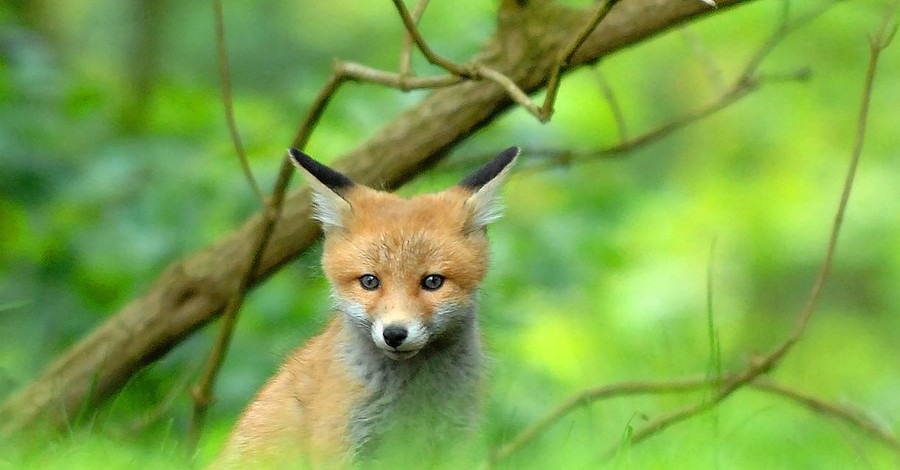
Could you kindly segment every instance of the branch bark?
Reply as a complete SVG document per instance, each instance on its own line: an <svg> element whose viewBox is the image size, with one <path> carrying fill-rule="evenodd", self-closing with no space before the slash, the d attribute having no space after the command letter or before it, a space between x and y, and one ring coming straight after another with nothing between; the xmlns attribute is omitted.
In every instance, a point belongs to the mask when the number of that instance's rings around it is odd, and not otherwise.
<svg viewBox="0 0 900 470"><path fill-rule="evenodd" d="M150 287L56 359L33 381L6 399L0 407L0 435L8 435L44 422L54 428L68 423L79 409L91 409L118 391L133 374L164 355L187 336L217 317L238 285L244 263L251 255L260 225L266 222L262 211L212 245L171 264ZM367 141L332 165L361 183L393 190L442 158L451 149L515 104L505 89L490 81L468 81L435 91L391 122ZM571 32L581 27L590 11L562 8L547 0L501 1L497 31L476 61L503 73L529 94L545 86L561 54L571 42ZM714 10L697 1L626 0L620 3L569 59L564 71L595 62L603 57L650 38L674 26L710 13L720 14L749 0L727 0ZM303 187L287 196L273 236L249 285L256 285L309 247L318 236L318 228L310 221L309 192Z"/></svg>

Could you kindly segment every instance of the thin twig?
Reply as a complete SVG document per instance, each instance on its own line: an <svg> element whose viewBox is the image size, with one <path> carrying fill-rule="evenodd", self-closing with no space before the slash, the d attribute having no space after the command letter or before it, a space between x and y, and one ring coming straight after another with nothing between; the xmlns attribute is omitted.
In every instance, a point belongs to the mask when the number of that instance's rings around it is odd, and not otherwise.
<svg viewBox="0 0 900 470"><path fill-rule="evenodd" d="M230 71L225 40L224 18L221 0L214 0L217 53L222 96L225 112L225 116L231 137L245 176L255 195L264 207L266 203L262 192L252 173L246 154L241 141L234 116L232 95L230 79Z"/></svg>
<svg viewBox="0 0 900 470"><path fill-rule="evenodd" d="M635 149L659 140L677 131L718 112L734 104L758 89L763 84L768 82L764 77L754 82L741 83L740 86L723 95L716 101L656 127L639 135L613 145L604 148L581 151L569 150L543 150L537 149L528 151L530 156L535 157L542 155L550 155L540 162L527 167L523 167L521 171L539 172L553 166L603 158L614 158L622 156Z"/></svg>
<svg viewBox="0 0 900 470"><path fill-rule="evenodd" d="M715 388L736 377L689 377L659 381L635 381L606 385L584 390L572 396L529 426L493 453L490 459L482 468L489 468L508 457L533 441L540 435L571 412L581 407L588 406L597 401L636 395L655 395L697 392L709 388ZM900 450L900 439L870 419L841 406L819 399L757 377L747 385L752 388L799 402L805 406L826 415L831 415L860 429L895 450ZM681 410L676 415L684 415L685 411ZM689 408L695 409L696 405Z"/></svg>
<svg viewBox="0 0 900 470"><path fill-rule="evenodd" d="M618 156L635 148L657 140L719 111L743 98L763 84L784 81L800 81L809 78L809 71L806 67L787 74L759 74L758 69L764 59L768 57L775 47L790 34L824 13L841 0L832 0L822 6L789 22L787 10L783 10L780 17L782 22L755 51L747 62L730 88L714 102L677 119L668 122L639 136L604 149L580 152L565 151L557 152L558 156L530 169L539 171L553 164L569 164L579 160L593 159L599 157L608 158ZM535 150L528 153L535 156Z"/></svg>
<svg viewBox="0 0 900 470"><path fill-rule="evenodd" d="M157 404L154 407L150 408L121 428L120 432L123 434L134 435L140 435L150 426L164 419L170 419L172 416L172 410L179 402L183 395L190 385L190 375L186 374L183 377L179 378L178 383L171 388L163 399Z"/></svg>
<svg viewBox="0 0 900 470"><path fill-rule="evenodd" d="M535 162L515 170L519 172L539 172L557 166L599 159L609 159L618 158L628 154L633 150L664 138L671 134L730 106L769 83L806 80L808 76L808 70L802 69L793 73L775 76L759 76L752 82L736 83L734 89L721 96L718 100L665 123L630 139L603 148L582 150L545 148L533 148L528 151L529 157ZM440 167L448 171L469 169L479 163L483 163L491 155L478 155L445 163Z"/></svg>
<svg viewBox="0 0 900 470"><path fill-rule="evenodd" d="M791 73L759 75L758 71L759 65L786 36L820 15L840 0L833 0L822 7L786 24L780 25L754 53L729 90L722 94L716 101L657 127L638 136L601 149L585 151L530 149L528 154L534 157L542 154L553 155L541 164L521 167L519 171L542 171L552 166L599 158L612 158L620 156L636 148L660 139L695 122L711 115L733 104L757 89L763 84L784 81L800 81L809 78L809 69L803 68ZM505 83L501 83L513 99L541 120L549 117L546 113L547 101L540 109L510 80ZM600 22L616 0L610 0L606 9L601 6L594 18ZM493 78L489 71L478 70L485 78ZM617 121L621 120L620 126L624 126L624 119L618 116ZM547 99L550 99L550 87L548 83Z"/></svg>
<svg viewBox="0 0 900 470"><path fill-rule="evenodd" d="M620 142L626 142L628 138L627 126L622 108L611 86L603 73L599 68L594 68L594 74L599 88L601 92L608 104L611 112L615 121Z"/></svg>
<svg viewBox="0 0 900 470"><path fill-rule="evenodd" d="M539 117L541 114L541 110L514 81L507 76L498 71L482 64L475 64L475 70L479 76L493 81L505 89L509 95L514 101L522 106L533 115Z"/></svg>
<svg viewBox="0 0 900 470"><path fill-rule="evenodd" d="M510 97L542 122L548 121L553 113L553 107L559 88L562 73L568 65L572 57L619 0L608 0L599 6L588 22L580 30L566 48L562 50L551 72L543 105L539 106L509 77L496 70L479 63L467 64L457 64L447 60L433 52L417 29L415 18L411 15L402 0L392 0L406 28L408 36L419 48L429 62L460 78L476 80L481 79L491 80L506 90ZM401 76L406 75L401 71Z"/></svg>
<svg viewBox="0 0 900 470"><path fill-rule="evenodd" d="M726 86L722 71L704 44L697 35L688 27L684 27L679 32L694 54L700 61L703 65L705 71L710 83L719 94L724 93Z"/></svg>
<svg viewBox="0 0 900 470"><path fill-rule="evenodd" d="M255 275L273 233L281 212L288 184L293 173L293 167L287 158L283 158L279 169L279 173L270 198L268 206L260 223L248 263L241 275L238 283L224 310L217 338L200 378L191 390L194 406L191 424L188 434L188 448L191 452L195 449L204 426L206 414L212 401L212 393L215 382L229 348L240 310L251 282ZM292 141L291 146L298 148L303 148L329 102L342 83L346 81L340 72L335 71L331 78L320 92L310 110L305 117Z"/></svg>
<svg viewBox="0 0 900 470"><path fill-rule="evenodd" d="M400 68L400 75L404 76L413 75L411 68L411 56L413 40L409 30L406 30L403 40L401 53ZM429 0L419 0L415 10L413 11L412 16L413 24L417 25L429 3Z"/></svg>
<svg viewBox="0 0 900 470"><path fill-rule="evenodd" d="M774 82L804 80L808 75L807 70L800 70L792 74L774 77L764 76L758 77L752 82L736 83L734 89L723 95L716 101L667 122L641 134L621 142L599 149L577 150L567 149L563 150L550 148L546 149L535 148L529 149L529 157L535 162L516 170L522 172L540 172L552 167L593 160L619 158L638 148L662 139L675 132L726 108L759 89L764 85ZM446 170L468 169L485 160L490 155L478 155L473 157L457 160L441 166Z"/></svg>
<svg viewBox="0 0 900 470"><path fill-rule="evenodd" d="M404 24L409 35L430 63L444 69L453 74L465 78L475 78L472 67L464 64L456 64L434 53L421 35L416 26L415 21L409 12L402 0L392 0Z"/></svg>
<svg viewBox="0 0 900 470"><path fill-rule="evenodd" d="M505 459L531 441L570 412L599 400L623 396L649 394L660 394L693 392L707 388L714 384L709 378L684 378L675 380L663 381L639 381L600 386L582 391L569 398L541 418L530 425L508 442L496 450L490 457L489 461L484 464L482 468L488 468Z"/></svg>
<svg viewBox="0 0 900 470"><path fill-rule="evenodd" d="M754 76L757 72L761 64L784 38L792 32L804 26L820 16L842 0L831 0L822 4L817 8L791 21L789 13L789 0L784 0L783 7L780 14L778 24L775 29L754 53L748 61L743 71L738 78L736 82L749 82L754 80Z"/></svg>
<svg viewBox="0 0 900 470"><path fill-rule="evenodd" d="M584 25L567 48L563 50L551 72L546 91L545 99L537 117L543 122L549 120L553 113L553 108L559 88L562 72L566 67L571 59L580 47L599 24L609 13L613 6L620 0L607 0L598 6L596 11L589 21Z"/></svg>
<svg viewBox="0 0 900 470"><path fill-rule="evenodd" d="M416 89L433 89L452 85L462 82L463 78L453 75L448 75L425 77L416 77L379 70L360 64L352 62L336 61L334 68L344 77L349 80L372 83L399 89L405 91Z"/></svg>
<svg viewBox="0 0 900 470"><path fill-rule="evenodd" d="M900 438L868 418L848 408L839 406L772 382L758 377L748 385L752 388L782 397L799 403L820 414L837 418L861 430L878 441L891 448L896 452L900 453Z"/></svg>

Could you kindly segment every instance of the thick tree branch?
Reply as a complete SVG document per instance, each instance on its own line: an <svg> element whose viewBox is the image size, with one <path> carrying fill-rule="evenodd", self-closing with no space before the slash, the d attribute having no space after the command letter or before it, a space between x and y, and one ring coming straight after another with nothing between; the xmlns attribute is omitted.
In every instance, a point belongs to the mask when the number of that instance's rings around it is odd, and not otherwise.
<svg viewBox="0 0 900 470"><path fill-rule="evenodd" d="M71 411L83 406L89 409L116 392L137 371L156 360L189 335L213 319L223 310L256 246L261 227L267 224L268 209L249 218L242 226L209 247L171 264L148 289L54 361L35 381L16 392L0 405L0 434L10 434L41 421L56 427L68 422ZM468 81L435 91L395 119L366 142L334 163L335 167L361 183L390 189L397 187L443 157L451 149L514 104L506 91L491 81ZM515 0L502 1L497 32L477 61L501 72L529 93L541 89L547 82L561 51L571 44L570 33L583 24L584 13L535 0L522 7ZM714 12L702 3L685 1L659 3L654 0L629 0L618 5L575 53L566 70L594 62L607 55L647 39L681 23L709 13L723 14L729 6L744 4L750 0L723 1ZM309 247L319 234L318 229L309 219L309 193L304 187L287 195L277 224L272 224L272 237L247 285L254 286ZM291 171L283 164L281 174Z"/></svg>

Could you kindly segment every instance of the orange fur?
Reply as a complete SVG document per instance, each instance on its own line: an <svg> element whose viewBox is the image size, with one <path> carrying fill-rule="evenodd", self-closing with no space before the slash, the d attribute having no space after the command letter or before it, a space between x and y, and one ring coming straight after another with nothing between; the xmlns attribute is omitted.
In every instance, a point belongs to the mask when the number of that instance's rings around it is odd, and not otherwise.
<svg viewBox="0 0 900 470"><path fill-rule="evenodd" d="M362 384L350 377L346 366L331 352L344 333L340 319L336 317L330 321L324 332L312 339L303 347L294 351L282 365L279 371L260 391L241 416L219 463L228 466L256 463L276 466L300 457L319 465L340 465L349 448L346 417L350 408L363 394Z"/></svg>

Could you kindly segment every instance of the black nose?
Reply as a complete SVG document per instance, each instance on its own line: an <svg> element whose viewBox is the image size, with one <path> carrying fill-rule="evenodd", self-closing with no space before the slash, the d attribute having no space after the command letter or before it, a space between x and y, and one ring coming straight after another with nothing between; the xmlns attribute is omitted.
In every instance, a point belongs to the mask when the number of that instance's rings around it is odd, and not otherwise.
<svg viewBox="0 0 900 470"><path fill-rule="evenodd" d="M401 326L392 325L385 328L383 332L383 336L386 343L393 348L399 347L407 337L408 333L406 328Z"/></svg>

